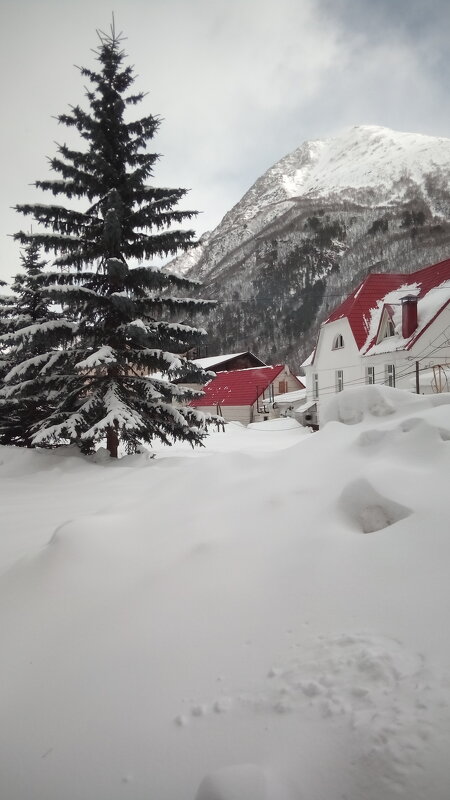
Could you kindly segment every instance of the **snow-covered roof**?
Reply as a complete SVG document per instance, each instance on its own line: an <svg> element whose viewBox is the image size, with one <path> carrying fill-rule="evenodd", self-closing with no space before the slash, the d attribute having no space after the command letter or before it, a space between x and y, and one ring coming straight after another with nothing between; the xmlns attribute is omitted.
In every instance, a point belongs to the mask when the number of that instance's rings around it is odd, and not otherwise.
<svg viewBox="0 0 450 800"><path fill-rule="evenodd" d="M222 363L234 358L244 355L245 351L239 353L219 355L204 358L194 359L192 362L204 369L207 369L214 365Z"/></svg>
<svg viewBox="0 0 450 800"><path fill-rule="evenodd" d="M204 358L194 359L193 362L197 365L204 369L208 369L225 363L233 359L248 355L260 362L262 366L264 363L259 358L249 351L244 351L236 353L230 354L225 354L208 357Z"/></svg>
<svg viewBox="0 0 450 800"><path fill-rule="evenodd" d="M450 259L406 275L402 273L371 273L326 320L324 325L347 317L359 350L365 355L396 350L409 349L434 319L450 301ZM401 299L409 294L418 298L418 322L417 327L407 340L403 338L401 328ZM385 338L377 344L377 334L382 313L387 306L396 328L395 336Z"/></svg>
<svg viewBox="0 0 450 800"><path fill-rule="evenodd" d="M307 411L311 408L316 405L316 401L315 400L304 403L295 409L296 413L303 413Z"/></svg>
<svg viewBox="0 0 450 800"><path fill-rule="evenodd" d="M313 363L315 352L315 348L300 366L303 367L309 366Z"/></svg>
<svg viewBox="0 0 450 800"><path fill-rule="evenodd" d="M280 404L290 404L299 402L306 397L306 388L302 388L297 390L277 395L276 394L274 398L274 402Z"/></svg>
<svg viewBox="0 0 450 800"><path fill-rule="evenodd" d="M261 367L219 372L215 377L203 387L204 395L191 401L190 405L197 407L202 406L250 406L256 401L284 369L284 365Z"/></svg>

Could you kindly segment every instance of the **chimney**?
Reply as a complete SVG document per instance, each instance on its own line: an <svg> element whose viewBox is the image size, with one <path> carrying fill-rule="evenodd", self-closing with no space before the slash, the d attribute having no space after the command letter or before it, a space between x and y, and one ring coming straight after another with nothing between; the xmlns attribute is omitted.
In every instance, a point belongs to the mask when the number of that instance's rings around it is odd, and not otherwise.
<svg viewBox="0 0 450 800"><path fill-rule="evenodd" d="M401 298L402 310L402 335L405 339L409 338L416 329L418 324L417 311L417 296L409 295Z"/></svg>

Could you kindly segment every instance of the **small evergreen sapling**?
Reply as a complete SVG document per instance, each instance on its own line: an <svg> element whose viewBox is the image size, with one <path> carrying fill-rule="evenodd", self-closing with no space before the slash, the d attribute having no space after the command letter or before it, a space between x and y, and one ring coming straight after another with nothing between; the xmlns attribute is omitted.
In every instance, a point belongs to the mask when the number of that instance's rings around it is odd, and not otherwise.
<svg viewBox="0 0 450 800"><path fill-rule="evenodd" d="M183 189L157 188L149 183L158 155L145 149L159 127L159 118L150 115L128 122L128 110L143 101L144 94L128 92L134 81L133 68L124 65L125 55L113 26L110 34L99 33L98 70L80 69L90 86L86 91L87 111L77 105L58 117L60 123L78 132L84 145L79 151L64 144L58 147L58 155L50 160L51 169L60 177L36 182L37 187L58 197L87 202L84 212L57 203L16 206L19 212L31 216L44 230L29 234L20 231L15 237L22 243L32 242L57 256L54 263L58 270L45 274L45 295L64 309L51 332L58 340L46 362L35 366L35 377L45 373L53 408L35 428L34 443L74 441L86 452L105 437L110 454L116 457L120 439L130 452L156 437L169 443L178 438L198 445L206 433L204 415L183 403L199 394L178 383L203 383L209 376L183 356L200 343L206 332L189 324L188 317L197 311L209 308L211 303L185 295L198 285L153 266L142 266L142 261L176 253L192 244L194 232L176 227L197 213L174 208L186 193Z"/></svg>

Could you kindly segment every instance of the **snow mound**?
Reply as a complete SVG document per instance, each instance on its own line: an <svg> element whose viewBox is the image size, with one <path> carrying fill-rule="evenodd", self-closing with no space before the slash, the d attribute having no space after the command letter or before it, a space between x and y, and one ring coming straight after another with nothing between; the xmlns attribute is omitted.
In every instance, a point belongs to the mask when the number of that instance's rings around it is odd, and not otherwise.
<svg viewBox="0 0 450 800"><path fill-rule="evenodd" d="M12 478L24 475L34 475L38 472L50 470L55 472L77 470L83 465L88 463L88 459L82 455L76 446L61 447L56 450L19 448L12 446L0 446L0 474L2 478Z"/></svg>
<svg viewBox="0 0 450 800"><path fill-rule="evenodd" d="M409 469L420 468L420 459L429 463L440 459L444 453L445 445L450 439L450 407L446 406L445 420L443 415L423 414L419 417L409 417L398 422L393 426L382 428L369 428L363 431L356 439L356 445L370 458L376 457L386 459L391 466L397 462ZM439 418L442 417L442 423Z"/></svg>
<svg viewBox="0 0 450 800"><path fill-rule="evenodd" d="M348 425L354 425L362 422L368 418L381 418L396 414L402 414L418 412L435 406L450 404L450 393L432 396L416 395L406 391L376 384L364 386L357 386L336 394L325 400L321 409L321 426L325 425L332 420Z"/></svg>
<svg viewBox="0 0 450 800"><path fill-rule="evenodd" d="M205 777L200 786L195 800L294 800L294 795L282 785L279 778L272 772L257 765L251 764L242 764L225 768Z"/></svg>
<svg viewBox="0 0 450 800"><path fill-rule="evenodd" d="M260 431L280 431L298 429L303 428L294 418L284 417L255 423L251 423L247 426L249 430Z"/></svg>
<svg viewBox="0 0 450 800"><path fill-rule="evenodd" d="M348 485L342 493L340 500L341 508L351 524L364 533L370 533L384 529L405 518L412 514L411 510L381 495L364 479L359 479Z"/></svg>
<svg viewBox="0 0 450 800"><path fill-rule="evenodd" d="M411 393L403 392L404 397L399 398L395 395L398 390L392 390L392 395L383 387L376 385L351 388L332 397L325 401L321 410L321 422L323 426L331 421L337 421L348 425L359 424L366 416L381 417L393 414L401 401L405 402L411 398Z"/></svg>

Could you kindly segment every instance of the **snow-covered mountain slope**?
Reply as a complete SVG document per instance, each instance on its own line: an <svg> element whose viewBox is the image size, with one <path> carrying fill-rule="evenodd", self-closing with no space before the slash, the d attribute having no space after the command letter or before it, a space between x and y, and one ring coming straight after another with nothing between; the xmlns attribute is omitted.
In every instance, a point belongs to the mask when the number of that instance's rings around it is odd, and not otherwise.
<svg viewBox="0 0 450 800"><path fill-rule="evenodd" d="M333 138L306 142L269 169L225 216L220 225L205 237L188 259L184 256L172 263L171 268L203 280L211 296L220 297L229 337L224 345L226 349L251 345L268 358L270 345L278 357L293 355L295 347L304 353L310 345L319 322L337 295L345 295L357 278L373 269L380 271L408 271L444 258L450 250L450 231L447 224L450 208L450 139L398 132L375 126L357 126ZM279 329L274 341L263 333L267 317L282 317L284 307L289 321L288 330ZM302 289L317 294L313 287L319 280L322 295L329 294L328 301L312 308L309 298L299 298ZM265 302L261 302L258 287L262 283L269 284ZM300 327L296 324L296 312L308 317ZM238 323L234 319L236 311L241 319ZM304 341L295 341L301 332ZM213 343L221 349L217 336Z"/></svg>
<svg viewBox="0 0 450 800"><path fill-rule="evenodd" d="M184 275L194 268L203 254L208 243L210 235L209 231L201 235L197 244L181 254L175 259L169 262L165 267L166 271L180 275Z"/></svg>
<svg viewBox="0 0 450 800"><path fill-rule="evenodd" d="M314 435L287 419L211 432L204 446L193 451L188 443L159 448L155 459L134 455L117 461L81 457L77 450L45 451L0 447L0 600L1 662L0 794L3 800L338 800L448 800L450 736L449 538L450 395L424 397L374 385L347 390L331 399L327 412L328 425Z"/></svg>
<svg viewBox="0 0 450 800"><path fill-rule="evenodd" d="M340 136L306 143L289 158L286 166L293 162L293 169L286 170L281 178L283 186L290 197L305 196L313 197L328 196L334 193L351 200L355 199L360 191L365 202L371 193L375 203L393 203L404 198L409 185L414 184L427 193L425 175L438 171L449 170L450 158L450 139L439 138L411 133L401 133L375 126L357 126L343 132ZM309 158L302 158L304 150L309 153ZM278 166L283 167L283 160Z"/></svg>

